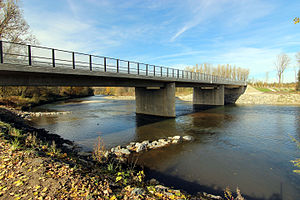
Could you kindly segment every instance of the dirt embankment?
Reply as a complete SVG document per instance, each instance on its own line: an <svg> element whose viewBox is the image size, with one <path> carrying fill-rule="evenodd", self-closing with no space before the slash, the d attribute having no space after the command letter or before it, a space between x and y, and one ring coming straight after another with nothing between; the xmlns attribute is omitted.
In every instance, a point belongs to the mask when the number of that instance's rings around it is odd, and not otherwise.
<svg viewBox="0 0 300 200"><path fill-rule="evenodd" d="M240 96L241 97L237 100L236 104L257 104L276 105L300 105L300 93L296 93L270 92L261 92L250 86L248 86L244 94Z"/></svg>
<svg viewBox="0 0 300 200"><path fill-rule="evenodd" d="M257 90L251 86L248 85L248 86L244 94L240 96L238 100L237 99L236 104L256 104L275 105L300 105L300 93L277 92L262 92ZM186 95L178 96L179 99L185 101L192 101L193 99L193 94L188 94L190 95Z"/></svg>

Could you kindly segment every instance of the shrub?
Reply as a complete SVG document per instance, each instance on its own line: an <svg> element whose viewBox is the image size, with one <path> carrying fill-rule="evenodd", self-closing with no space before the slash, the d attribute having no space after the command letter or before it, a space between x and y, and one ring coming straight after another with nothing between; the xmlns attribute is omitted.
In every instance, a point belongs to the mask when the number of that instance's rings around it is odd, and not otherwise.
<svg viewBox="0 0 300 200"><path fill-rule="evenodd" d="M100 162L104 162L102 161L106 160L106 150L105 145L103 139L99 136L97 140L97 142L94 148L93 154L93 158L98 161Z"/></svg>

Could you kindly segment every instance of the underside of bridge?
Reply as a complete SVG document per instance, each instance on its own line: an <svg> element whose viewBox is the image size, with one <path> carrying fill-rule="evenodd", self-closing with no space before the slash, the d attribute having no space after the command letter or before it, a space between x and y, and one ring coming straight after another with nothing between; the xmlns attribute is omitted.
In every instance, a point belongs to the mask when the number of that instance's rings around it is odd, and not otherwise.
<svg viewBox="0 0 300 200"><path fill-rule="evenodd" d="M136 103L136 113L150 115L168 117L176 117L175 106L175 91L176 83L168 83L163 87L135 87ZM193 104L198 105L209 105L220 106L226 104L234 104L237 99L245 92L246 86L234 86L226 87L223 85L215 85L213 86L193 87Z"/></svg>

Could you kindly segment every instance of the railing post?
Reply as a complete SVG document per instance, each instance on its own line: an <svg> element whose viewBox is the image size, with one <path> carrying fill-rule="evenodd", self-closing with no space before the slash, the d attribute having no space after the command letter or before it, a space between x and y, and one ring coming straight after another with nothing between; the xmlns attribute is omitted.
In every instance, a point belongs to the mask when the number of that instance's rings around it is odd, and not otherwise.
<svg viewBox="0 0 300 200"><path fill-rule="evenodd" d="M52 66L55 67L55 51L56 50L52 49Z"/></svg>
<svg viewBox="0 0 300 200"><path fill-rule="evenodd" d="M90 71L92 71L92 55L89 55L89 63Z"/></svg>
<svg viewBox="0 0 300 200"><path fill-rule="evenodd" d="M182 70L182 79L184 79L184 70Z"/></svg>
<svg viewBox="0 0 300 200"><path fill-rule="evenodd" d="M130 74L130 61L128 61L128 74Z"/></svg>
<svg viewBox="0 0 300 200"><path fill-rule="evenodd" d="M174 69L172 69L172 76L174 79Z"/></svg>
<svg viewBox="0 0 300 200"><path fill-rule="evenodd" d="M160 67L161 75L162 78L162 67Z"/></svg>
<svg viewBox="0 0 300 200"><path fill-rule="evenodd" d="M75 54L76 53L72 52L72 59L73 69L75 69Z"/></svg>
<svg viewBox="0 0 300 200"><path fill-rule="evenodd" d="M179 80L179 69L177 69L177 77Z"/></svg>
<svg viewBox="0 0 300 200"><path fill-rule="evenodd" d="M32 46L28 45L28 63L30 67L32 64L32 58L31 51L31 47Z"/></svg>
<svg viewBox="0 0 300 200"><path fill-rule="evenodd" d="M119 73L119 59L117 59L117 73Z"/></svg>
<svg viewBox="0 0 300 200"><path fill-rule="evenodd" d="M137 63L137 73L139 76L139 63Z"/></svg>
<svg viewBox="0 0 300 200"><path fill-rule="evenodd" d="M169 73L168 72L169 72L169 68L167 68L167 69L167 78Z"/></svg>
<svg viewBox="0 0 300 200"><path fill-rule="evenodd" d="M155 77L155 65L153 66L154 68L153 72L154 74Z"/></svg>
<svg viewBox="0 0 300 200"><path fill-rule="evenodd" d="M108 71L107 70L106 61L106 57L104 57L104 72Z"/></svg>
<svg viewBox="0 0 300 200"><path fill-rule="evenodd" d="M0 42L0 63L4 63L3 58L3 44L1 40Z"/></svg>
<svg viewBox="0 0 300 200"><path fill-rule="evenodd" d="M146 76L148 76L148 64L146 64Z"/></svg>

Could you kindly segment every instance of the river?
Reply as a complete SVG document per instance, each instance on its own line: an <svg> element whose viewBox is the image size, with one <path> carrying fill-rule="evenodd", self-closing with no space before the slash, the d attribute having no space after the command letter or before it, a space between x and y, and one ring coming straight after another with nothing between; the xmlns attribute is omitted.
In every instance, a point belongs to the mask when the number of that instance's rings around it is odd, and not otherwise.
<svg viewBox="0 0 300 200"><path fill-rule="evenodd" d="M300 106L237 105L210 107L194 107L192 103L176 100L176 118L168 119L145 116L135 116L135 100L118 100L106 99L101 96L95 96L49 104L33 108L33 111L71 111L72 114L64 115L39 117L32 120L34 126L60 135L64 138L75 141L85 151L91 151L96 141L98 136L102 136L107 148L119 145L125 145L133 141L153 140L178 135L191 135L196 139L192 142L184 143L144 153L138 158L138 162L148 168L149 176L155 177L164 184L182 188L189 192L205 191L220 195L226 186L230 187L234 191L237 186L248 199L280 199L295 200L300 199L300 175L295 174L292 170L296 169L290 161L300 157L300 150L292 140L291 136L300 141Z"/></svg>

